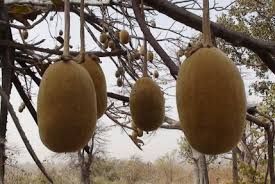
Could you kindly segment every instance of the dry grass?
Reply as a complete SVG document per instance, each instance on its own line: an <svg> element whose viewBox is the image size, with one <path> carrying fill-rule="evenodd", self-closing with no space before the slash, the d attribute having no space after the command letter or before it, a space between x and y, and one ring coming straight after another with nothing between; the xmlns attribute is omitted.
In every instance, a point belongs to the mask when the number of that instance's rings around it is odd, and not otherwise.
<svg viewBox="0 0 275 184"><path fill-rule="evenodd" d="M93 179L95 184L193 184L193 168L189 166L182 167L185 165L168 162L161 163L157 162L153 163L146 163L133 159L134 160L120 161L122 160L117 161L105 160L103 164L97 164L93 171ZM48 183L44 176L39 171L35 166L17 166L25 169L22 169L7 167L6 182L8 184L44 184ZM51 177L52 177L56 184L80 184L79 172L79 168L71 168L67 166L61 166L56 164L54 165L49 165L46 167ZM209 178L211 184L229 184L231 181L231 168L227 166L213 167L209 169Z"/></svg>

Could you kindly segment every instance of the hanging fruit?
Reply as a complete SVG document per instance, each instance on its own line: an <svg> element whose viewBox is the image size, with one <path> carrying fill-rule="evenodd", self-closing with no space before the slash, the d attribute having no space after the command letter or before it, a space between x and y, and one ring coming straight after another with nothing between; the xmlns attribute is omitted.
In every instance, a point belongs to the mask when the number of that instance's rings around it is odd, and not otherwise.
<svg viewBox="0 0 275 184"><path fill-rule="evenodd" d="M99 39L101 43L105 43L108 39L108 37L107 33L103 32L100 34L100 38Z"/></svg>
<svg viewBox="0 0 275 184"><path fill-rule="evenodd" d="M93 82L88 73L83 67L73 61L60 61L50 65L43 75L40 85L37 102L37 115L40 138L46 147L55 152L74 152L84 147L88 142L92 136L96 126L97 115L96 98L96 94Z"/></svg>
<svg viewBox="0 0 275 184"><path fill-rule="evenodd" d="M119 33L119 39L122 44L127 44L129 42L130 38L128 31L124 30L121 30Z"/></svg>
<svg viewBox="0 0 275 184"><path fill-rule="evenodd" d="M97 104L97 117L98 119L104 114L107 107L107 88L105 76L103 71L100 65L99 64L100 61L98 57L94 55L90 55L86 54L85 55L84 63L83 61L81 64L89 73L91 78L92 78L95 88L96 92ZM80 57L79 55L77 59Z"/></svg>
<svg viewBox="0 0 275 184"><path fill-rule="evenodd" d="M118 87L122 87L123 83L123 82L121 78L117 78L117 85Z"/></svg>
<svg viewBox="0 0 275 184"><path fill-rule="evenodd" d="M193 148L202 153L211 155L225 153L235 147L240 140L245 127L246 109L246 97L244 84L238 69L234 64L232 60L227 57L221 50L212 46L210 34L209 14L205 13L208 8L208 1L204 0L204 23L203 27L204 37L202 47L193 52L183 63L180 68L176 85L176 95L177 107L180 120L181 126L188 141Z"/></svg>
<svg viewBox="0 0 275 184"><path fill-rule="evenodd" d="M130 96L130 108L131 114L133 121L137 128L138 128L145 131L151 131L155 130L160 127L164 120L165 109L164 104L164 99L163 94L160 88L151 78L147 77L143 77L136 81L136 82L132 89Z"/></svg>
<svg viewBox="0 0 275 184"><path fill-rule="evenodd" d="M153 61L154 57L154 55L152 51L148 51L147 56L147 60L151 62Z"/></svg>

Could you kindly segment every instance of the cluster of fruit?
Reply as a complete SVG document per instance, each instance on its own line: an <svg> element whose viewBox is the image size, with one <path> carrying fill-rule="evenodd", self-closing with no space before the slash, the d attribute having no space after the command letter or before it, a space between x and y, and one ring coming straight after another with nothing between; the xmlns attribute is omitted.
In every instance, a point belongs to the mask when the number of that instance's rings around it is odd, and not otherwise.
<svg viewBox="0 0 275 184"><path fill-rule="evenodd" d="M79 56L73 59L64 61L62 60L55 63L49 66L43 75L40 85L37 104L37 113L39 132L41 140L46 147L55 152L74 152L84 147L88 142L92 136L95 130L97 121L105 112L107 105L107 90L105 76L99 64L99 58L96 56L86 54L82 63L77 63Z"/></svg>
<svg viewBox="0 0 275 184"><path fill-rule="evenodd" d="M246 106L246 96L243 82L240 74L237 68L231 60L220 50L214 47L201 47L192 52L186 59L180 67L176 87L176 94L177 108L182 129L191 146L199 152L207 154L218 154L227 152L233 148L239 141L245 128ZM48 67L43 76L39 89L37 110L39 131L42 142L50 149L56 152L70 152L78 150L84 147L90 139L95 129L97 119L103 115L107 106L107 98L106 83L103 71L100 67L98 57L86 55L83 63L79 64L72 60L64 61L60 61ZM132 136L135 138L143 136L143 131L149 132L158 129L164 121L165 115L165 101L163 93L157 83L149 77L144 76L139 79L135 83L130 94L130 110L132 118L132 127L134 130ZM115 48L111 39L105 32L100 35L100 42L112 49ZM124 30L119 32L119 37L120 43L125 44L129 42L130 37L127 31ZM115 74L118 79L116 85L123 86L122 77L125 73L124 67L119 67ZM140 47L139 51L134 51L134 57L138 58L145 55L144 47ZM153 60L153 53L149 51L147 54L148 62ZM154 72L155 79L159 74ZM183 52L177 54L181 56ZM76 56L75 60L80 59Z"/></svg>

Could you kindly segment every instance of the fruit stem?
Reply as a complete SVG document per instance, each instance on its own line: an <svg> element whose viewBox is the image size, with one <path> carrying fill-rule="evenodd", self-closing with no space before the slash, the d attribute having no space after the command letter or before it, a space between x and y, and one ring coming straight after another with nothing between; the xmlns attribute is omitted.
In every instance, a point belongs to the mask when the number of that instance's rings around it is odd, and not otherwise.
<svg viewBox="0 0 275 184"><path fill-rule="evenodd" d="M80 40L81 44L80 53L80 62L81 64L84 60L85 48L85 41L84 36L85 38L84 27L84 21L85 23L84 18L84 0L81 0L80 5Z"/></svg>
<svg viewBox="0 0 275 184"><path fill-rule="evenodd" d="M143 34L144 40L144 54L143 69L143 77L148 77L147 66L147 59L148 61L147 56L147 40L145 34ZM145 22L145 18L144 7L143 0L141 0L141 14L143 17Z"/></svg>
<svg viewBox="0 0 275 184"><path fill-rule="evenodd" d="M64 0L64 14L65 22L65 26L64 31L65 29L64 38L64 46L63 55L64 57L68 57L69 55L69 48L70 26L70 0Z"/></svg>
<svg viewBox="0 0 275 184"><path fill-rule="evenodd" d="M203 35L203 47L208 47L214 45L212 44L211 35L210 25L209 8L209 0L203 0L203 20L202 25L203 23L202 27Z"/></svg>

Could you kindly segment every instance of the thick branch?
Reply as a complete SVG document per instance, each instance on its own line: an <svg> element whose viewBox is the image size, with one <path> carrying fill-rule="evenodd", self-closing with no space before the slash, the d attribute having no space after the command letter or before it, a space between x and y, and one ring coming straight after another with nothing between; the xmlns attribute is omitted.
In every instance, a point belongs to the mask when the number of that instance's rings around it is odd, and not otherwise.
<svg viewBox="0 0 275 184"><path fill-rule="evenodd" d="M7 40L1 40L0 45L1 46L9 47L14 48L21 50L28 49L40 52L42 52L57 55L62 55L62 51L57 50L53 49L49 49L38 47L32 46L34 45L22 44L18 43L9 41ZM113 50L115 51L107 52L96 51L90 52L86 52L86 53L95 55L99 57L105 57L114 56L125 55L127 54L126 51L120 50ZM70 55L75 56L76 56L80 53L75 51L70 51Z"/></svg>
<svg viewBox="0 0 275 184"><path fill-rule="evenodd" d="M2 101L6 104L9 112L12 118L19 133L28 151L35 162L37 166L38 166L41 171L50 182L51 183L53 183L52 179L50 178L42 164L36 155L27 138L25 134L23 129L22 128L14 110L12 106L9 101L9 98L3 90L1 86L0 89L0 93Z"/></svg>
<svg viewBox="0 0 275 184"><path fill-rule="evenodd" d="M12 49L5 47L1 47L0 45L0 56L2 67L2 84L4 92L7 94L7 98L9 99L12 85L11 84L11 75L13 71L11 67L14 63L14 49ZM5 162L6 158L5 153L5 145L7 122L7 115L8 113L7 106L3 101L1 98L0 120L0 183L4 183L5 167ZM2 42L2 40L12 40L12 35L10 27L6 25L2 26L0 26L0 42ZM0 20L4 21L8 21L9 19L7 10L3 3L3 1L0 1Z"/></svg>
<svg viewBox="0 0 275 184"><path fill-rule="evenodd" d="M220 37L226 41L231 43L235 46L240 46L245 47L251 50L260 56L263 61L269 68L275 74L275 62L273 59L261 57L262 53L271 53L275 56L275 42L266 41L253 38L247 35L234 31L229 30L223 26L213 22L211 22L211 29L216 37ZM160 12L166 15L175 20L195 29L202 32L202 21L201 17L188 11L185 9L177 6L169 1L165 0L144 0L147 4L155 9Z"/></svg>
<svg viewBox="0 0 275 184"><path fill-rule="evenodd" d="M178 72L178 68L161 46L159 44L154 37L148 28L140 12L139 3L136 1L138 0L132 0L133 10L136 17L138 23L144 35L148 40L148 41L154 49L162 59L163 61L169 69L172 76L173 76L175 79Z"/></svg>

